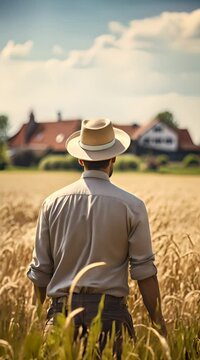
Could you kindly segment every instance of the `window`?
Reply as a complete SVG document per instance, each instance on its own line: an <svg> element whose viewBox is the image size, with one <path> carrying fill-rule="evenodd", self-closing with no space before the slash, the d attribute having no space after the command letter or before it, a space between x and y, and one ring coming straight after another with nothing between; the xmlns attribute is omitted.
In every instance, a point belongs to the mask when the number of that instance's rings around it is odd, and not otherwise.
<svg viewBox="0 0 200 360"><path fill-rule="evenodd" d="M61 133L57 135L56 138L56 142L58 143L62 143L65 137L64 134Z"/></svg>
<svg viewBox="0 0 200 360"><path fill-rule="evenodd" d="M155 138L155 142L156 144L160 144L161 142L161 138Z"/></svg>
<svg viewBox="0 0 200 360"><path fill-rule="evenodd" d="M155 125L154 131L157 132L161 132L162 131L162 127L158 125L156 127Z"/></svg>
<svg viewBox="0 0 200 360"><path fill-rule="evenodd" d="M171 138L166 138L166 143L168 144L172 144L173 143L173 139Z"/></svg>
<svg viewBox="0 0 200 360"><path fill-rule="evenodd" d="M144 140L145 145L146 144L149 144L149 140L150 140L147 136Z"/></svg>

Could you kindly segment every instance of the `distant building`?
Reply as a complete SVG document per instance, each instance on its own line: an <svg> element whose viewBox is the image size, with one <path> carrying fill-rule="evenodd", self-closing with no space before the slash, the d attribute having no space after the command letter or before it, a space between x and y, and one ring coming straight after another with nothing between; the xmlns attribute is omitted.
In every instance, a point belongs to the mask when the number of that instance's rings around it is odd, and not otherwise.
<svg viewBox="0 0 200 360"><path fill-rule="evenodd" d="M200 147L194 144L190 135L189 131L186 129L173 128L158 120L159 119L155 119L151 121L135 130L132 137L133 145L133 150L136 154L141 155L147 154L158 155L163 153L168 155L170 159L175 160L180 160L189 153L200 154Z"/></svg>
<svg viewBox="0 0 200 360"><path fill-rule="evenodd" d="M159 119L155 119L141 126L136 124L130 125L124 125L114 124L114 126L128 133L131 139L131 144L127 152L139 155L151 154L152 155L167 154L171 160L180 160L189 153L200 154L200 146L196 146L193 142L188 130L184 129L173 128L158 120ZM28 123L25 123L15 135L9 139L9 147L12 154L26 150L31 150L38 154L37 155L42 156L48 153L66 153L65 143L67 138L74 132L80 130L81 126L81 119L71 120L62 120L60 112L58 114L58 118L57 122L44 122L40 123L35 121L34 114L31 113Z"/></svg>
<svg viewBox="0 0 200 360"><path fill-rule="evenodd" d="M30 114L29 122L22 125L22 126L16 134L9 139L9 147L13 153L25 150L31 150L36 152L39 154L50 152L55 153L62 153L66 152L65 143L67 138L74 132L79 130L81 126L81 119L73 120L62 120L60 112L58 115L58 122L41 122L43 123L36 122L33 113Z"/></svg>

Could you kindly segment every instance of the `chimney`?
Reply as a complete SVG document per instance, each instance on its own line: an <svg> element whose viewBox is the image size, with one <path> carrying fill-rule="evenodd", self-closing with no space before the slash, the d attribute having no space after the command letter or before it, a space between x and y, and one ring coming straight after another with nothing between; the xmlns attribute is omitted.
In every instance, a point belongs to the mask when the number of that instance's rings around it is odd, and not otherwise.
<svg viewBox="0 0 200 360"><path fill-rule="evenodd" d="M57 120L58 122L62 121L62 116L60 110L57 114Z"/></svg>
<svg viewBox="0 0 200 360"><path fill-rule="evenodd" d="M28 143L36 129L38 125L35 120L35 117L33 111L31 111L29 117L29 121L26 128L25 137L25 143Z"/></svg>
<svg viewBox="0 0 200 360"><path fill-rule="evenodd" d="M136 129L140 127L140 125L136 123L133 123L132 126L133 129Z"/></svg>

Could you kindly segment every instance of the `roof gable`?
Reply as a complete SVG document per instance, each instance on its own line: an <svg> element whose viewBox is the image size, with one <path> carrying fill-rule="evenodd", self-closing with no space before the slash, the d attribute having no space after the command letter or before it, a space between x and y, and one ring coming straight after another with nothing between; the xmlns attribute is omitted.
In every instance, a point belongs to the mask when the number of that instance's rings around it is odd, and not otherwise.
<svg viewBox="0 0 200 360"><path fill-rule="evenodd" d="M142 136L148 131L152 128L158 123L160 122L156 119L152 119L154 120L149 121L137 129L135 131L132 138L133 140L137 140Z"/></svg>
<svg viewBox="0 0 200 360"><path fill-rule="evenodd" d="M150 130L154 128L157 124L159 124L166 128L171 129L169 130L176 134L178 134L177 133L176 129L171 127L164 123L159 120L159 119L156 118L150 121L149 121L143 125L135 131L132 139L135 140L137 140L145 134Z"/></svg>

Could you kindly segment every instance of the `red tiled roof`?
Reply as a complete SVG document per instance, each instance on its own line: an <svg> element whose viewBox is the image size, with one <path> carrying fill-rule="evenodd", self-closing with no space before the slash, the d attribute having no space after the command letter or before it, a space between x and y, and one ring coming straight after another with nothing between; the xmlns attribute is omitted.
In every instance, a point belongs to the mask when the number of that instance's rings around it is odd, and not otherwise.
<svg viewBox="0 0 200 360"><path fill-rule="evenodd" d="M26 130L27 132L28 123L24 124L21 128L16 135L9 139L9 144L11 148L24 147L34 149L38 149L42 150L50 148L56 151L65 151L65 143L67 138L75 131L80 130L81 124L81 120L65 120L67 121L52 122L48 122L36 123L37 127L34 132L29 141L26 144L25 138ZM126 132L132 138L135 132L138 128L131 125L124 125L114 124L114 127L118 128ZM56 141L56 136L61 136L57 140L64 139L60 142Z"/></svg>
<svg viewBox="0 0 200 360"><path fill-rule="evenodd" d="M132 139L134 134L137 129L138 128L136 128L131 125L123 125L113 124L113 126L117 128L126 132L131 138Z"/></svg>
<svg viewBox="0 0 200 360"><path fill-rule="evenodd" d="M18 147L22 145L23 143L24 145L25 139L25 135L27 124L23 124L22 126L16 134L9 138L8 142L9 144L9 146L14 147Z"/></svg>
<svg viewBox="0 0 200 360"><path fill-rule="evenodd" d="M177 132L179 140L179 148L183 150L200 150L200 146L195 145L193 142L189 132L187 129L177 129Z"/></svg>
<svg viewBox="0 0 200 360"><path fill-rule="evenodd" d="M26 144L25 140L25 136L28 125L28 123L23 125L19 131L16 135L9 139L9 145L13 148L20 147L24 147L32 149L51 149L55 151L65 151L65 143L67 138L74 132L80 130L81 124L81 120L62 120L64 121L52 122L47 122L37 123L37 127L30 139Z"/></svg>

